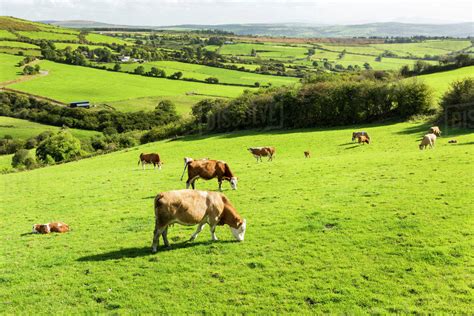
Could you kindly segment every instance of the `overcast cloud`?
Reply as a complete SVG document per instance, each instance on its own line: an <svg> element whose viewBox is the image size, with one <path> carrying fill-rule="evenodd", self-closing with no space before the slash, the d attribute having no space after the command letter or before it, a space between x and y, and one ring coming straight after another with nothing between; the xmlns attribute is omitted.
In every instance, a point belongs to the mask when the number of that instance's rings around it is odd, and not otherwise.
<svg viewBox="0 0 474 316"><path fill-rule="evenodd" d="M0 15L13 16L33 20L90 20L109 23L139 25L213 24L249 23L305 22L319 24L354 24L372 22L383 22L392 21L422 23L447 23L473 21L474 11L472 0L362 0L358 1L342 0L318 0L312 1L290 0L139 0L0 0Z"/></svg>

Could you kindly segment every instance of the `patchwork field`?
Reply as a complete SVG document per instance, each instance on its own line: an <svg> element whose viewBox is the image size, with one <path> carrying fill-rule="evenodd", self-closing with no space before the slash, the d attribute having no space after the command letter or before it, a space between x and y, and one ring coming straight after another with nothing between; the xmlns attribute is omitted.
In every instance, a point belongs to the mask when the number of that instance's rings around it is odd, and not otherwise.
<svg viewBox="0 0 474 316"><path fill-rule="evenodd" d="M40 47L32 44L22 42L10 41L0 41L0 47L7 47L24 48L28 48L37 49Z"/></svg>
<svg viewBox="0 0 474 316"><path fill-rule="evenodd" d="M435 97L438 98L442 96L448 89L451 83L454 81L469 77L474 78L474 65L469 67L465 67L449 71L431 74L419 76L417 78L426 82L433 89Z"/></svg>
<svg viewBox="0 0 474 316"><path fill-rule="evenodd" d="M45 39L43 40L60 41L78 41L79 39L77 35L76 34L58 33L42 31L37 31L33 32L29 31L18 31L18 33L22 36L32 39L38 40Z"/></svg>
<svg viewBox="0 0 474 316"><path fill-rule="evenodd" d="M37 136L39 134L47 130L52 131L56 131L60 130L60 127L53 126L36 123L25 120L2 116L0 116L0 137L3 137L5 135L11 135L15 139L21 139L25 140L31 137ZM101 133L98 132L85 130L75 129L69 129L70 132L76 137L80 139L88 139L93 136Z"/></svg>
<svg viewBox="0 0 474 316"><path fill-rule="evenodd" d="M60 49L61 50L66 48L67 47L71 47L72 50L78 49L76 48L80 46L85 46L89 48L89 49L104 48L109 50L111 49L105 46L97 45L75 44L77 43L54 43L56 49Z"/></svg>
<svg viewBox="0 0 474 316"><path fill-rule="evenodd" d="M246 88L241 87L216 85L148 77L106 71L89 68L56 63L44 60L39 63L42 69L48 70L48 75L32 80L9 85L8 87L30 93L49 97L66 103L86 99L94 103L101 103L133 99L152 96L172 98L177 96L182 97L197 95L203 95L209 97L235 97L241 94Z"/></svg>
<svg viewBox="0 0 474 316"><path fill-rule="evenodd" d="M17 38L16 35L7 30L4 30L0 29L0 38L5 39L15 39Z"/></svg>
<svg viewBox="0 0 474 316"><path fill-rule="evenodd" d="M113 44L128 45L132 45L134 44L129 42L119 39L121 38L116 38L99 34L94 33L90 33L86 35L86 40L92 43L101 44Z"/></svg>
<svg viewBox="0 0 474 316"><path fill-rule="evenodd" d="M7 225L1 230L0 293L0 312L4 314L28 314L34 311L53 312L59 309L64 313L164 313L177 314L230 313L297 314L422 313L470 314L473 306L472 270L473 258L472 245L474 219L469 205L474 197L473 166L474 134L459 130L447 130L433 150L419 151L417 139L428 129L428 125L403 123L390 125L354 127L340 129L258 133L253 132L186 138L180 141L153 143L129 150L67 164L0 176L2 186L0 216ZM153 198L160 191L183 188L185 183L179 181L183 156L208 157L226 160L239 178L239 190L233 191L225 184L225 193L249 224L244 243L234 243L228 227L217 227L218 242L210 242L209 227L205 228L195 242L185 243L195 228L176 225L169 230L171 250L160 249L156 256L150 253L153 224ZM70 224L72 232L61 235L29 235L32 224L49 222L59 220ZM158 151L166 162L162 170L142 170L136 165L139 153ZM270 144L278 148L274 162L257 163L245 148ZM353 129L364 129L372 135L373 144L360 146L349 141ZM217 181L198 181L197 189L217 190ZM303 150L312 150L312 159L304 159ZM446 144L452 136L459 140L457 145Z"/></svg>
<svg viewBox="0 0 474 316"><path fill-rule="evenodd" d="M16 67L17 63L23 59L24 57L5 54L0 53L0 83L7 81L13 80L20 77L21 75L21 69L20 67Z"/></svg>

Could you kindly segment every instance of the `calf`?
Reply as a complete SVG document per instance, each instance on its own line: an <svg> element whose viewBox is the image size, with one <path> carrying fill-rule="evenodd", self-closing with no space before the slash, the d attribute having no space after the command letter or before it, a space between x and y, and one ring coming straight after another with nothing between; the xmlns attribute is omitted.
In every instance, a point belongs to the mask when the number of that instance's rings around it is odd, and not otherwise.
<svg viewBox="0 0 474 316"><path fill-rule="evenodd" d="M310 158L311 157L310 152L311 151L304 151L305 158Z"/></svg>
<svg viewBox="0 0 474 316"><path fill-rule="evenodd" d="M33 227L33 233L37 233L46 234L53 232L63 233L69 231L69 226L66 224L62 222L51 222L53 223L41 224L34 224Z"/></svg>
<svg viewBox="0 0 474 316"><path fill-rule="evenodd" d="M215 234L216 225L228 225L234 237L238 241L243 241L246 229L246 220L241 217L227 198L219 193L215 192L187 190L178 190L160 193L156 196L154 201L155 221L155 226L152 245L152 252L156 253L159 243L159 238L161 234L165 246L169 248L169 243L167 236L168 226L175 223L183 225L199 225L190 238L192 242L198 235L206 224L210 225L211 236L213 241L218 240Z"/></svg>
<svg viewBox="0 0 474 316"><path fill-rule="evenodd" d="M361 135L357 137L358 139L358 143L361 144L359 143L366 144L364 143L370 144L370 138L366 137L366 136Z"/></svg>
<svg viewBox="0 0 474 316"><path fill-rule="evenodd" d="M426 148L429 144L430 148L432 148L434 147L437 136L433 133L429 133L431 134L426 134L423 138L419 146L420 151L421 150L426 149Z"/></svg>
<svg viewBox="0 0 474 316"><path fill-rule="evenodd" d="M262 161L262 156L265 157L269 156L268 161L272 161L275 153L275 148L273 147L250 147L252 148L248 148L249 152L257 159L257 163L259 160Z"/></svg>
<svg viewBox="0 0 474 316"><path fill-rule="evenodd" d="M160 170L163 163L160 158L160 157L158 153L153 153L147 154L141 153L139 159L138 164L142 163L142 168L145 169L146 162L147 163L152 163L154 167L154 169L155 169L157 165L159 170Z"/></svg>
<svg viewBox="0 0 474 316"><path fill-rule="evenodd" d="M218 179L219 190L222 191L222 183L224 180L229 181L233 190L237 190L237 178L231 171L229 166L226 162L218 160L200 159L202 160L194 160L191 158L185 158L185 166L183 171L183 175L187 167L188 171L188 178L186 182L186 186L187 190L191 185L194 190L195 188L195 181L200 178L202 179L209 180L216 178Z"/></svg>

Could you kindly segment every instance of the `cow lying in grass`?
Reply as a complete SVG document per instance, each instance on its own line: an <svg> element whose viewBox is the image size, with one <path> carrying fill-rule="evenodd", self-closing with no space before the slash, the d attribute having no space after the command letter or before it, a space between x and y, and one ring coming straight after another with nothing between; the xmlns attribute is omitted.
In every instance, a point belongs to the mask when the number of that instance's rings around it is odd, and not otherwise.
<svg viewBox="0 0 474 316"><path fill-rule="evenodd" d="M62 233L70 231L69 230L69 226L66 224L62 222L51 222L53 223L41 224L34 224L33 227L33 233L49 234L49 233L54 232Z"/></svg>
<svg viewBox="0 0 474 316"><path fill-rule="evenodd" d="M156 166L158 166L158 169L161 170L162 162L158 153L153 153L147 154L141 153L139 159L138 164L142 163L142 168L145 169L145 165L148 164L146 163L153 164L155 170Z"/></svg>
<svg viewBox="0 0 474 316"><path fill-rule="evenodd" d="M161 234L165 246L169 248L169 243L167 236L168 226L177 223L184 225L199 225L191 237L189 241L193 241L198 235L206 224L210 224L211 237L213 241L218 240L215 234L217 225L228 225L234 237L237 241L243 241L246 229L246 220L241 217L227 198L222 194L214 192L191 190L178 190L160 193L155 198L154 204L155 216L155 226L152 245L152 252L156 253L159 243L159 238Z"/></svg>
<svg viewBox="0 0 474 316"><path fill-rule="evenodd" d="M195 183L197 179L201 178L206 180L210 180L214 178L218 179L219 190L222 191L222 183L224 180L229 181L233 190L237 190L237 177L231 172L230 168L226 162L218 160L213 160L205 159L195 160L191 158L185 158L185 166L183 171L183 175L187 167L188 171L188 178L186 182L186 186L187 190L190 186L195 190Z"/></svg>
<svg viewBox="0 0 474 316"><path fill-rule="evenodd" d="M275 148L273 147L250 147L252 148L248 148L249 152L257 159L257 163L259 160L262 161L262 157L269 157L268 160L268 161L272 161L275 153Z"/></svg>
<svg viewBox="0 0 474 316"><path fill-rule="evenodd" d="M430 134L426 134L423 138L419 146L420 151L421 150L426 149L427 146L430 146L430 148L433 148L435 144L437 138L435 134L431 133Z"/></svg>

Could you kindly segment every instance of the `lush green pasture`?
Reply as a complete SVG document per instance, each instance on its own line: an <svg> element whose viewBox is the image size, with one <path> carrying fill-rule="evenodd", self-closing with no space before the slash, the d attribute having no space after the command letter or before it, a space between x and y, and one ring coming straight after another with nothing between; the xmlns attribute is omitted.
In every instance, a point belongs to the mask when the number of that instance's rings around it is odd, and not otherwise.
<svg viewBox="0 0 474 316"><path fill-rule="evenodd" d="M15 39L17 38L15 34L12 33L7 30L0 29L0 38L5 39Z"/></svg>
<svg viewBox="0 0 474 316"><path fill-rule="evenodd" d="M44 40L59 41L78 41L79 39L77 35L76 34L60 33L51 32L43 31L19 31L18 33L21 35L31 39L39 40L44 39Z"/></svg>
<svg viewBox="0 0 474 316"><path fill-rule="evenodd" d="M72 50L74 50L78 48L80 46L85 46L89 48L89 49L104 48L109 50L111 49L105 46L97 45L75 44L77 43L54 43L56 49L60 49L61 50L66 48L67 47L71 47Z"/></svg>
<svg viewBox="0 0 474 316"><path fill-rule="evenodd" d="M21 68L17 67L16 68L17 63L23 59L24 57L5 54L0 53L0 83L8 81L13 80L20 77L21 75Z"/></svg>
<svg viewBox="0 0 474 316"><path fill-rule="evenodd" d="M235 63L226 63L224 64L230 65L234 65L240 68L241 67L243 67L249 70L254 70L261 66L257 64L251 64Z"/></svg>
<svg viewBox="0 0 474 316"><path fill-rule="evenodd" d="M427 83L433 89L435 97L438 98L442 96L447 90L452 82L458 80L469 77L474 77L474 65L469 67L465 67L454 70L418 76L417 78Z"/></svg>
<svg viewBox="0 0 474 316"><path fill-rule="evenodd" d="M49 71L48 75L28 81L14 84L8 87L31 93L49 97L66 103L86 99L94 103L101 103L132 99L143 97L169 97L193 95L203 95L209 97L235 97L241 94L246 88L241 87L216 85L178 80L161 79L95 69L84 67L61 64L44 60L40 62L41 68Z"/></svg>
<svg viewBox="0 0 474 316"><path fill-rule="evenodd" d="M153 67L165 70L166 74L170 75L176 72L182 72L184 78L191 78L199 80L205 80L206 78L213 77L218 78L220 83L226 83L252 85L256 82L259 82L262 86L270 83L274 86L289 85L299 82L299 79L290 77L284 77L258 74L220 68L194 64L172 61L157 61L140 64L136 63L125 63L121 64L122 70L134 72L132 71L140 65L145 66L145 71L149 71ZM113 64L107 64L108 68L113 68Z"/></svg>
<svg viewBox="0 0 474 316"><path fill-rule="evenodd" d="M8 47L23 48L27 48L38 49L39 47L35 45L27 43L22 42L10 41L0 41L0 47Z"/></svg>
<svg viewBox="0 0 474 316"><path fill-rule="evenodd" d="M47 130L52 131L58 131L60 127L53 126L36 123L25 120L8 117L0 116L0 137L3 137L5 135L11 135L15 139L21 139L25 140L31 137L37 136L39 134ZM101 134L98 132L85 130L75 129L69 129L70 132L76 137L80 139L88 139L94 135Z"/></svg>
<svg viewBox="0 0 474 316"><path fill-rule="evenodd" d="M46 313L57 311L67 314L116 312L120 313L221 314L322 314L396 313L451 314L471 314L473 305L472 268L474 261L472 247L474 218L472 213L474 134L462 134L457 130L444 130L446 137L439 139L435 149L420 151L416 145L429 125L404 123L391 125L357 127L341 129L258 133L244 132L203 138L193 137L179 141L154 143L129 150L67 164L1 176L0 215L4 223L16 223L2 226L0 249L0 314L28 314L38 311ZM225 159L239 178L239 189L233 192L226 183L224 192L247 221L247 231L244 243L234 242L228 227L217 227L218 242L210 242L209 227L205 228L195 242L185 243L195 228L175 225L168 230L172 249L161 249L154 256L150 252L153 224L153 198L160 191L183 188L185 182L179 182L185 156ZM30 235L31 225L56 220L70 224L72 231L62 235ZM139 153L159 151L165 163L162 170L142 170L136 165ZM272 144L278 150L273 162L257 163L245 148ZM368 130L374 142L369 145L358 145L350 141L352 130ZM197 189L217 190L217 181L198 181ZM305 159L302 152L309 149L313 158ZM458 138L459 144L448 144L447 139Z"/></svg>
<svg viewBox="0 0 474 316"><path fill-rule="evenodd" d="M0 47L0 53L10 54L14 55L18 55L21 51L24 56L35 56L40 57L41 55L41 51L38 49L28 49L16 48L4 47Z"/></svg>
<svg viewBox="0 0 474 316"><path fill-rule="evenodd" d="M403 57L407 56L422 57L426 55L445 55L451 52L459 51L468 47L471 46L471 42L467 40L432 40L416 43L399 43L381 44L359 45L341 45L321 44L320 46L326 49L342 52L344 50L349 53L368 54L376 56L387 50Z"/></svg>
<svg viewBox="0 0 474 316"><path fill-rule="evenodd" d="M94 33L90 33L86 35L86 40L90 42L90 43L101 44L113 44L113 43L125 45L132 45L134 44L123 40L122 39L104 35Z"/></svg>
<svg viewBox="0 0 474 316"><path fill-rule="evenodd" d="M303 58L307 56L308 48L299 46L283 46L271 44L262 44L240 43L232 44L223 45L220 49L220 54L225 55L251 55L252 49L256 49L257 55L263 58L282 58L286 59L293 58Z"/></svg>

